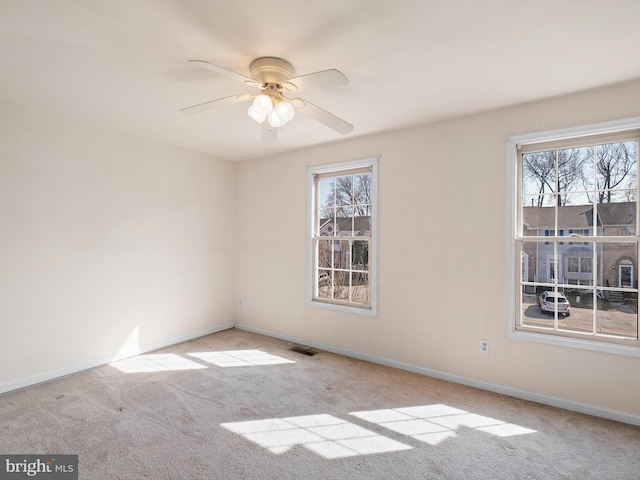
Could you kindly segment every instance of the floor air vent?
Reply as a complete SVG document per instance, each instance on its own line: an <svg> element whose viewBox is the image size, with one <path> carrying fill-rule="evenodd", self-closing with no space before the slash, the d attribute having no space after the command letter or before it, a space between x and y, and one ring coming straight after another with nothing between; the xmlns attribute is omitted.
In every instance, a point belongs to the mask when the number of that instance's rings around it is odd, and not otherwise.
<svg viewBox="0 0 640 480"><path fill-rule="evenodd" d="M316 352L311 349L307 347L295 345L288 350L298 353L309 356L312 356L316 354L318 352Z"/></svg>

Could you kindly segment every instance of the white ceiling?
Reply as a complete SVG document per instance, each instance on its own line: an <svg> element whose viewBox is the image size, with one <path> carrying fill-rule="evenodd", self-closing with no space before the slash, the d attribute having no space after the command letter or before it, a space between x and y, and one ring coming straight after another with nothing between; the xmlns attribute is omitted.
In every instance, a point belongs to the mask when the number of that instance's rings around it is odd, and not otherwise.
<svg viewBox="0 0 640 480"><path fill-rule="evenodd" d="M283 0L271 3L257 0L0 0L0 100L63 116L98 123L112 129L232 160L246 160L310 146L409 126L640 78L640 0ZM300 96L356 125L346 138L300 113L281 131L275 145L260 142L260 127L246 115L247 103L228 105L191 116L181 114L178 109L217 98L255 90L235 80L188 64L187 59L203 59L247 75L250 61L261 56L279 56L293 64L298 75L331 68L339 69L351 80L348 86L304 92Z"/></svg>

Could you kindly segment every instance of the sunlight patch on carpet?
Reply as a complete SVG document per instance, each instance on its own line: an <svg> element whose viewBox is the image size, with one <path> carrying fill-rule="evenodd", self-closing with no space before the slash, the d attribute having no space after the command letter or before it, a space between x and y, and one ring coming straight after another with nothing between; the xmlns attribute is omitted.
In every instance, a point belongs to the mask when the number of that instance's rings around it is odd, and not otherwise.
<svg viewBox="0 0 640 480"><path fill-rule="evenodd" d="M354 412L350 414L361 419L381 426L393 431L432 445L437 445L448 439L456 437L460 428L465 427L497 436L504 437L526 434L536 433L536 431L521 426L440 404L423 406L358 412Z"/></svg>
<svg viewBox="0 0 640 480"><path fill-rule="evenodd" d="M223 428L240 435L275 454L282 454L299 445L327 459L341 458L406 450L412 447L386 437L328 414L315 415L228 423L220 424Z"/></svg>
<svg viewBox="0 0 640 480"><path fill-rule="evenodd" d="M220 367L229 367L252 366L269 365L280 364L295 363L294 361L278 356L267 353L256 349L251 350L219 351L189 353L188 355Z"/></svg>
<svg viewBox="0 0 640 480"><path fill-rule="evenodd" d="M158 372L186 370L203 369L208 367L175 354L149 354L134 357L111 363L110 365L120 370L125 373L135 373Z"/></svg>

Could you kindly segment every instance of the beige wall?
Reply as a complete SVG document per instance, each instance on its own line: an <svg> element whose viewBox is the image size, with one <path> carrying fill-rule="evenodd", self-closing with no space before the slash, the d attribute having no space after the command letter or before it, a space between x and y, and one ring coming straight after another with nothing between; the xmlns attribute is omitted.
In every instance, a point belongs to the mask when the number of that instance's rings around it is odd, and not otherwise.
<svg viewBox="0 0 640 480"><path fill-rule="evenodd" d="M235 166L230 163L33 112L0 103L0 366L0 387L7 389L87 366L127 351L170 343L232 322L234 213L232 207L235 194Z"/></svg>
<svg viewBox="0 0 640 480"><path fill-rule="evenodd" d="M235 319L239 325L455 375L626 414L640 417L640 359L505 339L505 268L506 228L506 161L505 140L507 136L640 116L640 81L610 88L384 134L350 140L238 165L238 232L236 275ZM379 154L379 279L378 316L373 318L316 308L306 305L306 276L307 166L361 159ZM491 354L480 354L480 339L491 340ZM410 231L412 237L399 235Z"/></svg>

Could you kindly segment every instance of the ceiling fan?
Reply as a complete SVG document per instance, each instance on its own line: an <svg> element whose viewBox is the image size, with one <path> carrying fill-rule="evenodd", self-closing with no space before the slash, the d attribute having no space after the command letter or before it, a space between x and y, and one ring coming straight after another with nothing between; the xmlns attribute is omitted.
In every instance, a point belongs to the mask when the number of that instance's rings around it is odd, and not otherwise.
<svg viewBox="0 0 640 480"><path fill-rule="evenodd" d="M185 114L195 114L214 107L253 100L252 104L247 112L250 117L262 125L262 142L274 142L277 138L277 130L291 120L297 111L307 115L343 135L349 134L353 129L353 125L323 109L299 97L289 98L285 93L302 91L307 89L324 88L347 85L349 80L338 70L330 69L304 75L296 76L293 66L283 59L272 57L260 57L253 61L249 67L251 78L236 72L203 60L188 60L191 64L238 80L250 86L260 89L260 93L252 94L244 93L209 101L184 108L179 111Z"/></svg>

